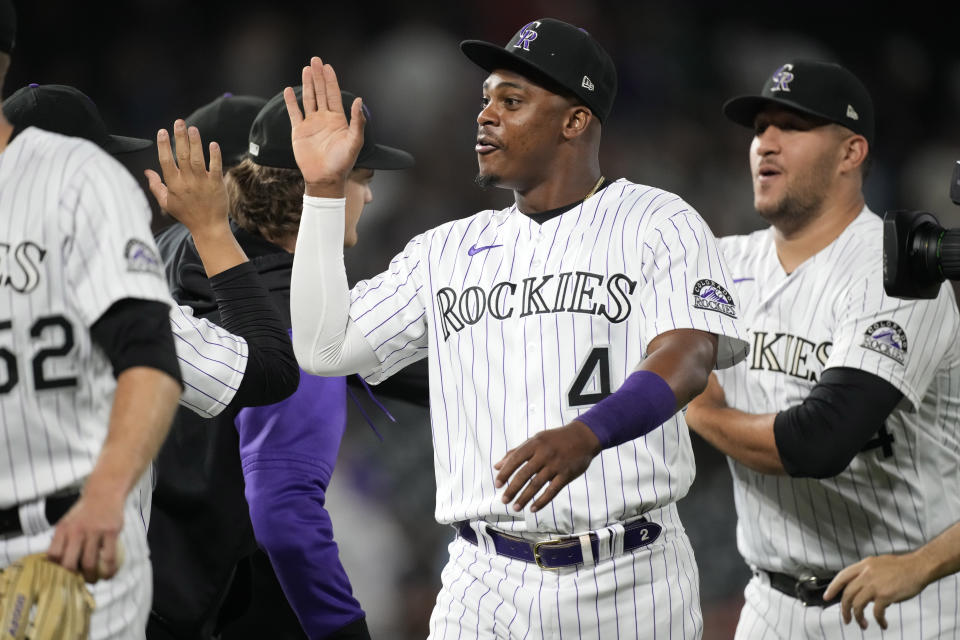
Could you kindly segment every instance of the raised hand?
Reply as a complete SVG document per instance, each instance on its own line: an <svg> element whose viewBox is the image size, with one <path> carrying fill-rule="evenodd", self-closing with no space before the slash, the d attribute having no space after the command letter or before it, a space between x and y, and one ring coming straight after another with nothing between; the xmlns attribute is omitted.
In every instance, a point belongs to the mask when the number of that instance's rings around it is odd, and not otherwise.
<svg viewBox="0 0 960 640"><path fill-rule="evenodd" d="M163 177L151 170L145 170L151 192L162 208L188 228L209 278L246 261L246 256L233 236L228 219L229 204L223 174L220 148L216 142L210 142L210 167L208 171L205 165L200 134L196 127L187 128L183 119L177 119L173 128L176 145L176 162L171 149L168 132L162 128L157 135L158 156Z"/></svg>
<svg viewBox="0 0 960 640"><path fill-rule="evenodd" d="M145 170L151 192L164 210L187 227L194 236L207 234L213 229L220 231L228 228L228 200L222 172L222 162L219 146L214 142L210 143L210 171L205 165L200 134L196 127L187 128L183 119L177 119L173 128L176 145L176 162L172 153L168 132L162 128L157 135L158 155L163 179L153 170Z"/></svg>
<svg viewBox="0 0 960 640"><path fill-rule="evenodd" d="M343 197L347 176L353 168L363 143L363 129L365 122L361 106L361 99L357 98L351 106L351 116L349 124L344 112L340 90L335 71L329 64L324 64L319 57L312 57L309 65L302 70L302 92L303 112L299 107L294 90L290 87L285 88L283 93L292 128L292 144L295 158L304 178L307 196Z"/></svg>

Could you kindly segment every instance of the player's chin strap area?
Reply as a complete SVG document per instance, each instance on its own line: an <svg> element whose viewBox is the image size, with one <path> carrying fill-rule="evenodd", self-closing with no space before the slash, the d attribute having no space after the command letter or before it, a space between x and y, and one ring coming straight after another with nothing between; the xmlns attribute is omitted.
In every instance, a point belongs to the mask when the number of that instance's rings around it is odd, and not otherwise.
<svg viewBox="0 0 960 640"><path fill-rule="evenodd" d="M458 535L471 544L478 545L478 536L474 526L482 527L486 542L492 542L495 552L499 555L535 564L542 569L554 570L581 565L591 566L625 552L646 546L657 540L663 530L661 526L642 517L625 524L616 523L604 528L582 534L562 537L556 539L534 542L499 531L482 522L459 521L452 524Z"/></svg>

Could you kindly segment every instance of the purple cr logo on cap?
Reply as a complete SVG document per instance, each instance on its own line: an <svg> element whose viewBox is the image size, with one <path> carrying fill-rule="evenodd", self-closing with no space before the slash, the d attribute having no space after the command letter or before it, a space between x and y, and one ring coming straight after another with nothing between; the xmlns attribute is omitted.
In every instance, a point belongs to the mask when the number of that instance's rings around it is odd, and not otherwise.
<svg viewBox="0 0 960 640"><path fill-rule="evenodd" d="M789 63L780 67L773 75L771 79L774 84L771 88L771 92L781 91L790 92L789 83L793 81L795 76L792 72L793 65Z"/></svg>
<svg viewBox="0 0 960 640"><path fill-rule="evenodd" d="M530 43L538 37L538 33L534 29L534 27L539 27L541 23L538 21L534 21L524 26L519 33L517 43L513 45L515 49L522 47L525 51L529 51Z"/></svg>
<svg viewBox="0 0 960 640"><path fill-rule="evenodd" d="M38 88L40 85L37 83L30 83L29 86L31 88Z"/></svg>

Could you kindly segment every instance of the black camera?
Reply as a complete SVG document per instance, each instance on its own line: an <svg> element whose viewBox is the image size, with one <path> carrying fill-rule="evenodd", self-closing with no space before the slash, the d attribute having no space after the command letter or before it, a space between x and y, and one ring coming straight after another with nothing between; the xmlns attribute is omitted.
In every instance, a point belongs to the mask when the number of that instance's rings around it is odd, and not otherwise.
<svg viewBox="0 0 960 640"><path fill-rule="evenodd" d="M944 229L932 213L913 211L892 211L884 214L883 258L884 286L887 295L904 299L936 298L941 284L945 279L960 280L960 229ZM950 196L954 204L960 205L960 160L954 167L950 189Z"/></svg>

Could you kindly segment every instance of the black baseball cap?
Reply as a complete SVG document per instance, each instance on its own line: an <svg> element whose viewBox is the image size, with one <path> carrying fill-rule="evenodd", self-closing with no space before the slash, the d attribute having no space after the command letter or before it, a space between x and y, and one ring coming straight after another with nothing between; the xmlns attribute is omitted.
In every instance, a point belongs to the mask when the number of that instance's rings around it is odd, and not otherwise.
<svg viewBox="0 0 960 640"><path fill-rule="evenodd" d="M0 53L10 54L14 46L16 37L16 14L12 0L0 0Z"/></svg>
<svg viewBox="0 0 960 640"><path fill-rule="evenodd" d="M209 142L215 141L219 144L224 168L230 168L240 163L247 153L249 133L254 119L267 102L265 98L249 95L236 95L227 93L202 106L185 118L186 125L197 127L204 142L203 149L205 161L209 166Z"/></svg>
<svg viewBox="0 0 960 640"><path fill-rule="evenodd" d="M149 140L108 134L104 123L94 102L77 88L65 85L45 85L31 84L16 91L3 102L3 111L8 120L19 128L33 126L60 134L83 138L93 142L111 154L120 154L145 149L154 143Z"/></svg>
<svg viewBox="0 0 960 640"><path fill-rule="evenodd" d="M873 104L869 93L861 81L851 72L839 64L800 59L780 65L765 83L759 96L740 96L727 101L723 106L723 113L733 122L753 128L755 116L768 105L778 105L821 118L841 125L863 136L872 144L874 139L875 125Z"/></svg>
<svg viewBox="0 0 960 640"><path fill-rule="evenodd" d="M298 169L291 144L291 127L282 91L269 100L256 116L250 128L248 154L254 163L264 166ZM414 165L414 158L408 152L376 143L373 131L371 113L364 102L363 108L366 121L364 132L364 142L354 167L378 170L404 169ZM341 91L343 107L349 123L352 104L356 96L346 91ZM302 106L302 87L298 86L294 88L298 102Z"/></svg>
<svg viewBox="0 0 960 640"><path fill-rule="evenodd" d="M460 43L460 48L469 59L490 73L498 68L515 71L550 89L554 85L574 95L590 108L601 122L606 121L612 107L617 87L616 69L611 57L587 31L554 18L543 18L531 22L521 28L503 47L481 40L466 40Z"/></svg>

